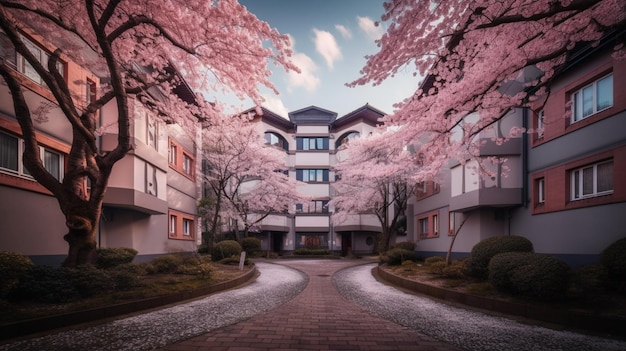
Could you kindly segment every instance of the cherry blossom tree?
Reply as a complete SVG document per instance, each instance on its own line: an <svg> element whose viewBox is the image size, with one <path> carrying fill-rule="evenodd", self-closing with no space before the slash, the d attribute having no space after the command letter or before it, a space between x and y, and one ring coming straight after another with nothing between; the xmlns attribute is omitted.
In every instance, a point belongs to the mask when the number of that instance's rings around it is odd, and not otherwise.
<svg viewBox="0 0 626 351"><path fill-rule="evenodd" d="M306 199L297 190L297 181L282 172L286 169L286 154L277 148L265 143L260 125L253 121L254 114L250 113L232 117L225 116L213 119L213 124L206 130L203 144L206 172L206 179L211 191L212 203L210 216L204 219L209 221L209 240L214 240L223 220L235 220L243 226L243 237L247 236L250 231L255 229L268 216L275 213L283 214L294 208L296 203L301 203Z"/></svg>
<svg viewBox="0 0 626 351"><path fill-rule="evenodd" d="M626 28L626 1L622 0L497 0L456 0L444 1L390 0L384 4L385 12L381 20L388 25L387 31L378 42L381 51L368 57L361 77L347 85L379 84L389 77L409 72L426 77L412 96L396 104L394 113L384 118L385 128L395 124L401 127L389 147L400 148L412 143L416 148L415 154L433 164L431 171L436 172L450 157L463 161L476 155L477 136L504 116L510 109L523 106L549 93L549 85L572 51L579 45L595 43L605 35ZM615 57L626 58L625 39L621 36L615 49ZM510 135L499 138L498 143L519 134L521 128L513 128Z"/></svg>
<svg viewBox="0 0 626 351"><path fill-rule="evenodd" d="M66 219L68 231L64 238L69 244L68 256L64 264L70 266L94 262L96 255L95 230L98 226L104 195L112 168L132 147L131 122L132 116L129 112L129 99L140 98L149 89L159 88L169 98L165 101L154 101L149 105L170 123L177 123L191 130L198 124L198 117L209 120L220 113L216 104L205 104L200 98L190 105L177 98L173 91L183 83L195 91L229 88L240 96L249 96L256 105L262 102L258 87L262 85L277 91L269 80L268 61L273 61L288 70L298 70L289 61L289 39L258 19L234 0L151 1L147 0L91 0L81 1L59 0L0 0L0 27L15 49L34 69L49 89L72 129L72 142L62 183L47 172L38 154L33 117L34 107L27 105L19 78L5 60L0 61L0 75L9 88L17 119L25 141L24 164L32 176L55 196ZM111 82L102 87L98 97L83 109L55 65L61 57L67 57ZM117 106L117 145L107 152L100 150L96 138L97 133L96 116L98 109L110 102ZM57 47L46 67L30 52L20 34L27 25ZM87 178L92 185L88 195L83 190ZM48 123L60 123L51 119Z"/></svg>
<svg viewBox="0 0 626 351"><path fill-rule="evenodd" d="M419 181L418 164L414 163L410 150L403 148L392 149L388 147L387 141L395 135L393 130L374 133L370 136L351 139L346 148L347 156L339 160L334 169L340 178L333 185L335 195L329 203L329 207L334 207L333 220L339 224L348 219L349 215L362 214L373 214L377 217L382 229L377 239L375 250L382 253L388 250L392 236L396 234L401 221L404 217L408 199L415 193L415 188Z"/></svg>

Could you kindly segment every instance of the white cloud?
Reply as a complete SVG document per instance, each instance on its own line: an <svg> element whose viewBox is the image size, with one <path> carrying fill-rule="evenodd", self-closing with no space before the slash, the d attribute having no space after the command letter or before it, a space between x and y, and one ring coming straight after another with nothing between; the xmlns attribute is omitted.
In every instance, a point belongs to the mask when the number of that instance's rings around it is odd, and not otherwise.
<svg viewBox="0 0 626 351"><path fill-rule="evenodd" d="M344 39L350 39L352 38L352 34L350 30L344 26L339 24L338 23L335 27L340 33Z"/></svg>
<svg viewBox="0 0 626 351"><path fill-rule="evenodd" d="M314 27L313 31L315 35L314 43L315 42L316 49L322 56L325 60L328 67L332 70L333 68L334 61L342 58L341 51L334 37L330 32L319 30Z"/></svg>
<svg viewBox="0 0 626 351"><path fill-rule="evenodd" d="M368 17L363 17L357 16L358 25L363 32L373 40L380 39L384 32L383 28L380 25L376 27L376 23Z"/></svg>
<svg viewBox="0 0 626 351"><path fill-rule="evenodd" d="M315 74L318 68L314 61L309 57L302 53L294 53L292 56L292 62L297 66L298 66L301 72L297 73L292 71L289 72L287 77L288 91L292 92L294 88L303 87L307 92L314 92L320 83L320 79Z"/></svg>
<svg viewBox="0 0 626 351"><path fill-rule="evenodd" d="M265 101L262 106L275 113L283 117L288 118L288 113L289 111L280 98L274 95L261 94Z"/></svg>

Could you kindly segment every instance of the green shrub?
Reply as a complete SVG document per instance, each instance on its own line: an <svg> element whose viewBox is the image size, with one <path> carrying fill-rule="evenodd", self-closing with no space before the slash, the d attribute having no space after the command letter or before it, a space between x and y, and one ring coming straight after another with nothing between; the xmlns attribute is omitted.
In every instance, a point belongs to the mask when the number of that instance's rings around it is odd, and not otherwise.
<svg viewBox="0 0 626 351"><path fill-rule="evenodd" d="M537 254L533 254L534 258L528 264L520 266L512 271L511 280L513 287L519 294L541 300L553 300L563 297L569 286L570 269L568 265L562 261L552 256L545 256Z"/></svg>
<svg viewBox="0 0 626 351"><path fill-rule="evenodd" d="M466 272L466 268L465 261L463 260L455 260L451 262L451 264L447 266L442 269L442 275L449 278L460 278L464 277Z"/></svg>
<svg viewBox="0 0 626 351"><path fill-rule="evenodd" d="M114 267L122 264L131 263L133 259L134 259L138 252L131 248L102 248L97 250L98 255L96 264L99 268L103 268L105 269Z"/></svg>
<svg viewBox="0 0 626 351"><path fill-rule="evenodd" d="M428 257L424 260L424 264L427 266L431 265L438 262L444 262L445 264L445 257L441 256L430 256L432 257Z"/></svg>
<svg viewBox="0 0 626 351"><path fill-rule="evenodd" d="M591 299L595 301L597 294L602 293L604 290L608 281L608 273L606 269L603 265L597 264L599 265L589 265L578 268L572 272L572 279L570 293L574 296L585 299Z"/></svg>
<svg viewBox="0 0 626 351"><path fill-rule="evenodd" d="M184 264L178 269L177 273L187 275L194 275L206 279L210 278L211 274L214 270L213 264L208 263L204 263L199 261L194 264Z"/></svg>
<svg viewBox="0 0 626 351"><path fill-rule="evenodd" d="M242 249L241 245L237 241L231 240L226 240L216 243L213 250L212 257L213 261L219 261L225 258L238 255L241 253Z"/></svg>
<svg viewBox="0 0 626 351"><path fill-rule="evenodd" d="M414 251L411 251L399 248L395 248L388 251L383 259L383 261L389 265L399 265L403 262L407 260L412 261L417 261L417 257Z"/></svg>
<svg viewBox="0 0 626 351"><path fill-rule="evenodd" d="M497 290L542 300L553 300L564 296L569 286L570 273L570 269L568 265L562 261L554 257L534 253L522 252L510 252L499 254L493 257L489 264L489 282Z"/></svg>
<svg viewBox="0 0 626 351"><path fill-rule="evenodd" d="M398 248L410 251L415 251L416 244L413 242L408 241L406 242L401 242L397 243L391 247L391 249L396 248Z"/></svg>
<svg viewBox="0 0 626 351"><path fill-rule="evenodd" d="M437 261L431 263L427 265L429 273L439 275L443 275L443 271L446 267L447 266L445 261Z"/></svg>
<svg viewBox="0 0 626 351"><path fill-rule="evenodd" d="M33 263L30 258L19 253L4 251L0 251L0 297L5 296L9 291L19 280L23 276L33 267Z"/></svg>
<svg viewBox="0 0 626 351"><path fill-rule="evenodd" d="M150 274L155 274L176 273L179 267L184 264L184 258L182 255L174 254L160 256L150 261L146 271Z"/></svg>
<svg viewBox="0 0 626 351"><path fill-rule="evenodd" d="M534 257L534 253L524 252L506 252L494 255L490 261L488 267L489 274L488 279L489 282L496 290L504 292L514 293L515 291L511 278L513 271L520 266L530 263Z"/></svg>
<svg viewBox="0 0 626 351"><path fill-rule="evenodd" d="M83 265L68 270L72 284L73 284L76 291L84 298L113 291L115 288L115 281L106 271L99 269L91 265Z"/></svg>
<svg viewBox="0 0 626 351"><path fill-rule="evenodd" d="M622 238L609 245L601 254L600 259L600 263L606 268L608 276L608 280L612 286L616 287L621 291L626 291L626 238Z"/></svg>
<svg viewBox="0 0 626 351"><path fill-rule="evenodd" d="M62 267L40 266L33 266L19 281L12 289L9 296L10 300L19 301L31 301L45 303L62 303L74 301L80 298L79 292L75 289L70 269Z"/></svg>
<svg viewBox="0 0 626 351"><path fill-rule="evenodd" d="M482 240L473 247L471 251L470 259L468 264L469 274L477 278L486 279L488 276L488 264L492 257L499 253L510 252L533 252L533 247L531 242L526 238L518 236L497 236Z"/></svg>
<svg viewBox="0 0 626 351"><path fill-rule="evenodd" d="M242 250L246 252L247 256L251 256L252 255L256 252L261 250L261 240L255 237L247 237L242 239L241 244Z"/></svg>
<svg viewBox="0 0 626 351"><path fill-rule="evenodd" d="M332 253L327 249L306 248L297 248L299 249L295 249L292 253L294 255L307 255L320 256L331 255Z"/></svg>

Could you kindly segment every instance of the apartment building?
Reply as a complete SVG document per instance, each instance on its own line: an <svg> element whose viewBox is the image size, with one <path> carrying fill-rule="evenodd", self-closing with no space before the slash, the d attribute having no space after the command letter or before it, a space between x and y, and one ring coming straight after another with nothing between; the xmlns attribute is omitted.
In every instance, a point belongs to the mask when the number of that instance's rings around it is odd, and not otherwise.
<svg viewBox="0 0 626 351"><path fill-rule="evenodd" d="M438 183L424 183L408 207L408 227L411 239L417 242L417 252L424 256L441 255L447 252L455 233L456 237L452 250L453 257L467 256L474 244L488 237L500 235L517 235L526 237L533 243L535 252L557 256L574 267L596 262L601 251L614 241L626 236L626 151L626 62L612 58L615 34L608 36L596 46L589 45L582 47L571 55L566 65L550 86L550 94L528 108L514 110L497 123L492 133L505 133L513 125L536 129L538 133L526 133L500 146L494 144L485 132L479 136L486 143L481 146L480 157L497 156L508 159L505 164L509 169L505 175L501 165L493 165L494 177L481 177L475 170L476 160L463 164L455 163L443 170Z"/></svg>
<svg viewBox="0 0 626 351"><path fill-rule="evenodd" d="M200 134L192 135L175 124L166 124L136 99L131 99L128 104L133 117L131 128L133 150L114 166L105 198L97 239L99 247L129 247L138 250L138 261L147 260L156 255L174 252L195 251L198 237L196 212L199 187L196 181L196 164ZM64 217L51 193L33 179L22 164L21 157L24 146L7 85L0 83L0 222L2 230L0 237L0 250L20 252L29 256L38 264L60 264L67 255L68 247L62 236L67 232ZM27 102L34 112L38 106L48 106L41 122L36 123L37 137L45 167L59 180L63 178L65 161L70 150L72 128L59 109L54 107L55 99L35 71L13 48L4 33L0 31L0 54L18 74ZM79 108L83 108L96 97L100 83L104 78L61 55L59 66ZM98 123L106 128L96 142L102 151L112 150L116 144L116 104L109 103L98 112ZM25 32L23 37L31 51L44 63L55 48L35 33ZM174 91L183 99L192 103L195 95L184 83ZM141 98L163 101L166 97L154 88ZM87 183L85 191L90 191Z"/></svg>
<svg viewBox="0 0 626 351"><path fill-rule="evenodd" d="M342 146L354 137L369 134L376 126L384 113L366 104L351 112L338 118L337 113L313 106L290 112L287 119L263 108L263 115L255 115L255 121L262 124L266 141L285 152L289 176L303 182L298 191L312 199L307 203L297 204L295 209L288 214L273 214L263 221L259 232L253 234L262 240L263 249L281 253L289 252L295 249L308 247L325 248L346 255L350 253L368 253L372 252L376 234L381 231L380 224L374 215L365 214L355 215L338 225L334 224L332 217L333 208L329 208L328 203L333 196L332 182L336 179L332 167L343 154Z"/></svg>

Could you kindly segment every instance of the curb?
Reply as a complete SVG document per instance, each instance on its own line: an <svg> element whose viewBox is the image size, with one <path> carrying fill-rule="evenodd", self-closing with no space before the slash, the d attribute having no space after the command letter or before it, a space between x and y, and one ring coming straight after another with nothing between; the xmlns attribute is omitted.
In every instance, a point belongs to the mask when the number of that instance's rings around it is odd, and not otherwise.
<svg viewBox="0 0 626 351"><path fill-rule="evenodd" d="M403 278L378 267L374 267L372 273L387 283L415 292L427 295L441 300L458 303L466 306L503 314L526 318L532 320L554 324L570 328L623 337L626 330L626 318L578 312L570 310L552 309L548 307L521 303L510 302L474 295L466 294L456 291L425 284Z"/></svg>
<svg viewBox="0 0 626 351"><path fill-rule="evenodd" d="M168 295L133 301L85 310L18 322L1 326L0 329L0 340L14 338L69 326L123 315L160 307L170 304L178 303L234 288L244 284L255 278L258 274L258 268L254 267L238 278L193 290Z"/></svg>

